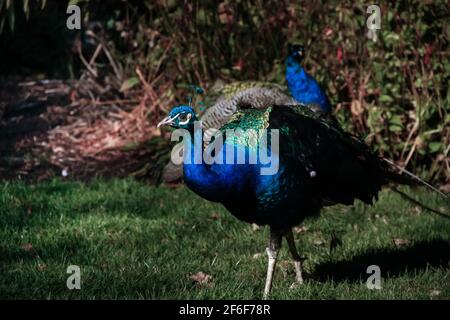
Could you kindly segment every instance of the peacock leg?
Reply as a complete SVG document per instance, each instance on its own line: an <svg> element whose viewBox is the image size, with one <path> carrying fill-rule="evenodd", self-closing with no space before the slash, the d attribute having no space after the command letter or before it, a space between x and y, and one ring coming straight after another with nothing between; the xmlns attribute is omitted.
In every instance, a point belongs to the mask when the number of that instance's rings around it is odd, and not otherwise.
<svg viewBox="0 0 450 320"><path fill-rule="evenodd" d="M290 230L285 236L287 241L290 252L294 261L294 264L296 276L296 284L301 284L303 283L302 270L302 259L299 255L297 251L292 230ZM296 286L294 284L292 287Z"/></svg>
<svg viewBox="0 0 450 320"><path fill-rule="evenodd" d="M264 292L264 299L267 299L269 294L270 294L275 267L279 251L281 247L281 241L282 237L281 233L273 232L271 231L270 237L269 244L266 250L268 255L268 265L267 274Z"/></svg>

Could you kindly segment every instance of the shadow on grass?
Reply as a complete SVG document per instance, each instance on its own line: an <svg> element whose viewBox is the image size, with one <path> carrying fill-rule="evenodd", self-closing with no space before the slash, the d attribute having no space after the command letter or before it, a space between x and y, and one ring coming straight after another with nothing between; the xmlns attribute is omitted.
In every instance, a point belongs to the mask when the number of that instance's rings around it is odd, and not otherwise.
<svg viewBox="0 0 450 320"><path fill-rule="evenodd" d="M369 251L363 254L355 256L350 260L335 262L328 262L316 266L311 278L321 282L331 280L339 282L342 281L360 281L370 276L366 272L368 265L379 265L383 277L394 277L399 276L405 273L412 273L424 270L429 267L442 268L448 269L450 258L450 242L438 239L427 242L418 242L406 248L388 248L377 250Z"/></svg>

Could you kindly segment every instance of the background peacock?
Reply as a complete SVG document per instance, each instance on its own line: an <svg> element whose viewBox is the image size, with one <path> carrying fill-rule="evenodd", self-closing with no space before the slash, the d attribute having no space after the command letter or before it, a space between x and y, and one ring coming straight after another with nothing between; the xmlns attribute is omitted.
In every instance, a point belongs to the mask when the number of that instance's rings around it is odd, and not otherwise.
<svg viewBox="0 0 450 320"><path fill-rule="evenodd" d="M301 64L304 58L305 52L304 47L300 45L288 45L289 54L285 64L285 76L290 94L300 103L309 106L318 106L321 111L327 113L331 112L331 108L329 100L324 90L312 76L308 74Z"/></svg>
<svg viewBox="0 0 450 320"><path fill-rule="evenodd" d="M251 223L270 226L270 237L267 253L269 258L264 294L266 298L271 289L273 275L283 235L286 239L294 262L296 274L296 283L302 283L302 260L296 249L292 231L293 227L301 223L306 217L318 215L322 207L335 204L351 205L356 198L370 205L376 199L381 187L390 182L414 184L414 180L403 174L396 173L390 165L371 151L365 143L342 130L334 119L325 113L297 103L295 99L272 87L263 97L259 89L252 89L231 98L238 109L213 137L217 139L220 135L224 136L224 144L215 154L221 153L224 160L230 150L227 146L234 150L233 157L240 151L245 153L249 160L251 156L258 157L258 148L263 148L278 164L278 169L275 174L262 175L260 170L268 166L258 158L258 162L241 164L194 162L196 142L202 145L201 134L194 132L194 124L198 117L190 106L175 107L157 126L168 125L174 128L184 129L190 131L190 137L186 143L185 161L183 165L185 182L190 189L205 199L221 203L238 219ZM276 129L279 136L279 148L277 152L272 152L271 139L267 138L267 146L261 145L262 130L267 130L269 136L273 136L271 129ZM227 136L227 129L243 129L243 134Z"/></svg>
<svg viewBox="0 0 450 320"><path fill-rule="evenodd" d="M295 45L288 44L288 54L285 63L285 75L287 88L277 84L273 83L254 81L234 82L229 84L217 83L208 93L204 98L204 105L209 106L200 117L202 121L206 136L206 142L208 142L213 132L224 125L237 110L237 106L236 102L247 95L254 97L260 97L263 101L266 95L274 95L273 100L276 104L290 94L296 101L309 107L318 109L325 113L329 113L331 110L329 100L324 91L314 78L306 72L302 65L305 54L305 50L302 45L294 44ZM174 182L182 179L182 166L174 164L170 160L163 170L163 180L167 182ZM263 106L253 100L253 107L258 108ZM178 145L174 152L182 153L181 145Z"/></svg>

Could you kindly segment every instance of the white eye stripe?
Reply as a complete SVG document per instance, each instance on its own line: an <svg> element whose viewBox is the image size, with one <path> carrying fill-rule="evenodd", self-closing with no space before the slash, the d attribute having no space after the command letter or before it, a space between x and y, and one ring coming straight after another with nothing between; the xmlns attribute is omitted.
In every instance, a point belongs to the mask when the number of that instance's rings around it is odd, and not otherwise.
<svg viewBox="0 0 450 320"><path fill-rule="evenodd" d="M192 116L189 112L187 115L187 119L185 121L181 121L180 120L179 125L184 125L188 124Z"/></svg>
<svg viewBox="0 0 450 320"><path fill-rule="evenodd" d="M170 121L173 121L180 116L180 114L176 114L173 118L170 118Z"/></svg>

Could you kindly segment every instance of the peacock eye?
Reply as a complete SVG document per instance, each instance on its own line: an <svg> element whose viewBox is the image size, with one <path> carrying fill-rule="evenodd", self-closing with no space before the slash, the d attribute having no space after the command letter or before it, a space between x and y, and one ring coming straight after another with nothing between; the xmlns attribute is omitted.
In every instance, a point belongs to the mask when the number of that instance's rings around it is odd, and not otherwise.
<svg viewBox="0 0 450 320"><path fill-rule="evenodd" d="M182 121L186 121L187 119L187 118L186 114L181 114L179 117L180 120Z"/></svg>

